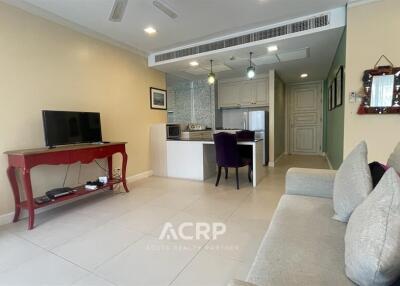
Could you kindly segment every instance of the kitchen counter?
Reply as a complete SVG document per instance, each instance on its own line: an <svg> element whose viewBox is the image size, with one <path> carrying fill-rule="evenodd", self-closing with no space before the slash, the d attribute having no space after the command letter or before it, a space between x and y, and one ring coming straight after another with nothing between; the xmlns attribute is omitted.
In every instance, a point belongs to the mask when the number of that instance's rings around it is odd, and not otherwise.
<svg viewBox="0 0 400 286"><path fill-rule="evenodd" d="M216 175L216 157L214 144L214 140L200 139L169 139L167 142L167 176L170 177L203 181ZM253 141L238 141L238 145L247 145L252 146L253 160L253 188L257 185L265 175L263 163L263 149L264 145L262 139L258 139Z"/></svg>
<svg viewBox="0 0 400 286"><path fill-rule="evenodd" d="M205 143L209 142L213 144L213 139L184 139L180 138L178 139L167 139L167 141L186 141L201 142L205 142ZM259 142L264 140L262 139L256 139L252 141L238 140L238 144L240 145L240 143L254 143Z"/></svg>

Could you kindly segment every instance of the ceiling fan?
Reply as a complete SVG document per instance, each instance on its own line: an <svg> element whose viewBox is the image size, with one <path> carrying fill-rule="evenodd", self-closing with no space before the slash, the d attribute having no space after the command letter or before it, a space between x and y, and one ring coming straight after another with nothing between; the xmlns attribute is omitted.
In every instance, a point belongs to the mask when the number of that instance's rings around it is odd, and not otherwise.
<svg viewBox="0 0 400 286"><path fill-rule="evenodd" d="M128 2L128 0L115 0L114 3L110 16L109 15L109 20L113 22L121 22L125 12ZM168 5L163 2L159 0L155 0L154 2L153 0L153 6L155 7L172 19L176 19L178 16L176 12L171 9Z"/></svg>

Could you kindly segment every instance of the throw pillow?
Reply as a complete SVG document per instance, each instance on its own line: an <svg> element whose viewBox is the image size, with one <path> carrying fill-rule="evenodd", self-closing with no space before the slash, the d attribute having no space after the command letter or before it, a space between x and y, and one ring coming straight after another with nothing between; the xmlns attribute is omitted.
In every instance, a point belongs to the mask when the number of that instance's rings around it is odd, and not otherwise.
<svg viewBox="0 0 400 286"><path fill-rule="evenodd" d="M364 141L355 147L355 148L346 158L340 167L335 177L333 195L333 201L335 213L334 219L344 222L348 221L352 213L357 206L364 201L364 200L372 190L372 180L367 158L367 146Z"/></svg>
<svg viewBox="0 0 400 286"><path fill-rule="evenodd" d="M360 285L390 285L400 278L400 178L392 167L385 174L376 188L360 206L356 208L350 219L346 230L345 239L345 256L346 274L351 280Z"/></svg>

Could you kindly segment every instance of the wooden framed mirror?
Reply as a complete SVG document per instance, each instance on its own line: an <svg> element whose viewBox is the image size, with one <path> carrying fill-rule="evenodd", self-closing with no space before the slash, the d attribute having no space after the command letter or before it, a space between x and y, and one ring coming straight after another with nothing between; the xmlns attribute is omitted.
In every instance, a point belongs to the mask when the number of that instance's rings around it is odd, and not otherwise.
<svg viewBox="0 0 400 286"><path fill-rule="evenodd" d="M364 95L360 106L358 110L358 114L393 114L397 113L400 114L400 67L386 66L380 66L373 69L365 71L363 77L363 85Z"/></svg>

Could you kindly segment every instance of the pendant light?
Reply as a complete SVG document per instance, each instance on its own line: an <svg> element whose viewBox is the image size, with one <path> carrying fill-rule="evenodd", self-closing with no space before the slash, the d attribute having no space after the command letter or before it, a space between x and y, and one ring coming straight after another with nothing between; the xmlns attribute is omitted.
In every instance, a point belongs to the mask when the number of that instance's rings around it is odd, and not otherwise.
<svg viewBox="0 0 400 286"><path fill-rule="evenodd" d="M210 60L210 64L211 68L210 73L208 75L208 83L209 85L213 85L215 83L216 77L214 73L213 72L212 68L213 60Z"/></svg>
<svg viewBox="0 0 400 286"><path fill-rule="evenodd" d="M250 58L249 63L250 61L250 65L247 69L247 75L248 79L253 79L255 75L255 68L252 64L252 54L254 53L250 52Z"/></svg>

